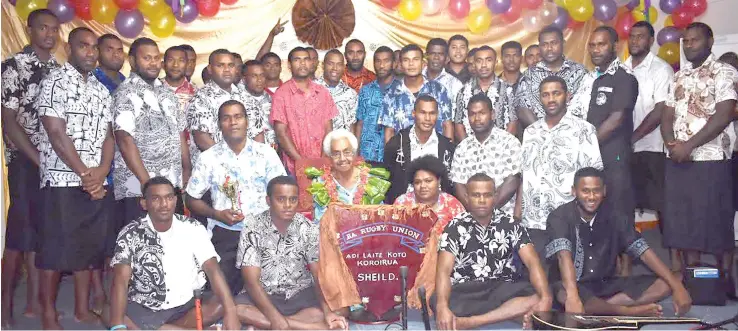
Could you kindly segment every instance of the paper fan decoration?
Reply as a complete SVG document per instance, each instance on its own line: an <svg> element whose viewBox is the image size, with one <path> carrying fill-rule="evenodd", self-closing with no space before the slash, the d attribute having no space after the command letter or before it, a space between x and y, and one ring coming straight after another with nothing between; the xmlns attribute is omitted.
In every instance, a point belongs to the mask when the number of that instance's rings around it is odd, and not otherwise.
<svg viewBox="0 0 738 331"><path fill-rule="evenodd" d="M292 22L297 36L299 40L312 46L317 49L326 50L338 47L342 44L344 39L350 36L354 29L355 25L355 11L351 0L297 0L292 12Z"/></svg>

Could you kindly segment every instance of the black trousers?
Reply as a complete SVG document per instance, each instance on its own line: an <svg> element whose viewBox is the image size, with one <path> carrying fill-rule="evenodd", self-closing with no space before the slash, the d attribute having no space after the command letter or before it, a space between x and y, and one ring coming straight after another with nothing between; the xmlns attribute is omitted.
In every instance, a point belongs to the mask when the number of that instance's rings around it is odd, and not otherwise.
<svg viewBox="0 0 738 331"><path fill-rule="evenodd" d="M241 232L225 229L216 225L212 230L212 236L211 240L217 253L220 257L219 265L230 288L233 295L238 294L242 289L244 285L240 270L235 266L238 247Z"/></svg>

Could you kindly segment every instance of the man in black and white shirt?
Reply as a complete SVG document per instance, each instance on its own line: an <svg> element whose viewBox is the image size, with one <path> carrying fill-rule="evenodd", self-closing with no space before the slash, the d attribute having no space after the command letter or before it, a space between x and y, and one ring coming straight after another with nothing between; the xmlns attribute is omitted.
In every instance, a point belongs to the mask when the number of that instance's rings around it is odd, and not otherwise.
<svg viewBox="0 0 738 331"><path fill-rule="evenodd" d="M435 292L430 300L436 314L436 323L439 330L474 329L484 325L528 315L534 311L547 311L551 309L552 299L547 279L537 254L524 227L504 213L497 212L495 208L495 186L492 178L482 173L472 176L466 184L469 196L468 211L458 215L446 226L440 238ZM530 282L518 279L518 272L513 261L514 252L518 254L530 271Z"/></svg>
<svg viewBox="0 0 738 331"><path fill-rule="evenodd" d="M242 68L242 79L245 89L245 97L244 104L247 114L253 114L249 120L253 120L258 121L252 126L258 128L263 128L262 132L257 134L253 140L263 142L271 146L276 150L277 145L275 133L268 121L271 110L272 98L266 91L266 73L263 64L257 60L250 60L245 62Z"/></svg>
<svg viewBox="0 0 738 331"><path fill-rule="evenodd" d="M334 130L343 128L355 134L356 132L356 116L358 105L358 93L341 80L346 67L343 54L339 51L334 49L327 52L324 57L323 66L323 75L315 80L316 83L327 88L338 110L338 114L332 120Z"/></svg>
<svg viewBox="0 0 738 331"><path fill-rule="evenodd" d="M116 153L114 175L115 197L118 202L123 223L117 225L115 232L127 223L146 214L139 202L142 195L141 186L152 177L163 176L173 183L179 192L184 187L183 183L189 178L191 171L189 150L186 141L184 113L180 112L178 100L168 87L163 85L157 78L161 69L161 54L156 43L148 38L138 38L132 44L129 51L129 59L132 69L130 76L116 89L113 100L115 137L119 148ZM183 207L180 203L178 212L183 214Z"/></svg>
<svg viewBox="0 0 738 331"><path fill-rule="evenodd" d="M63 67L51 71L41 83L41 89L35 105L41 120L40 141L40 155L41 194L44 202L38 227L39 231L36 265L40 270L40 295L43 312L42 321L44 329L60 329L55 304L61 271L74 271L75 284L86 284L75 295L75 319L85 322L92 322L97 319L89 309L89 292L90 270L102 267L105 243L112 204L112 194L108 193L107 175L113 158L114 142L111 125L111 97L106 87L96 79L92 72L97 61L97 38L89 28L76 28L69 33L67 49L70 58Z"/></svg>
<svg viewBox="0 0 738 331"><path fill-rule="evenodd" d="M296 211L298 200L298 187L294 177L280 176L272 179L268 184L266 200L270 208L262 213L246 216L240 238L236 267L241 269L245 284L244 289L235 299L241 321L260 329L284 330L295 329L348 329L348 324L345 319L331 311L324 298L318 282L318 253L319 230L317 225Z"/></svg>
<svg viewBox="0 0 738 331"><path fill-rule="evenodd" d="M196 220L175 213L178 196L172 183L164 177L154 177L144 184L141 205L147 211L146 215L133 221L123 228L117 238L114 256L110 262L114 275L111 287L111 297L110 306L104 309L103 318L108 327L119 329L134 329L153 330L163 328L176 328L193 329L197 327L196 320L194 291L202 289L208 280L215 296L205 293L202 308L203 325L210 325L223 317L224 327L229 330L241 330L232 296L218 264L219 257L210 241L207 230Z"/></svg>
<svg viewBox="0 0 738 331"><path fill-rule="evenodd" d="M485 94L477 94L471 98L468 104L468 119L474 134L463 140L456 148L451 168L450 178L454 185L457 198L468 208L468 197L466 183L473 174L483 173L493 178L496 188L495 207L511 216L515 203L515 194L520 183L520 159L521 145L515 136L494 126L494 120L496 113L491 101Z"/></svg>

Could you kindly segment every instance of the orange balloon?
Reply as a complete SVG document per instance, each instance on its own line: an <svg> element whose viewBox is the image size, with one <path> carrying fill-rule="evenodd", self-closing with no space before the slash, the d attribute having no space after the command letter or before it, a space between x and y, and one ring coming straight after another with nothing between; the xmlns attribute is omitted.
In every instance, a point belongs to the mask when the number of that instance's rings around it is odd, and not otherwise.
<svg viewBox="0 0 738 331"><path fill-rule="evenodd" d="M119 9L113 0L97 0L91 2L90 11L92 18L96 21L103 24L112 24L114 21Z"/></svg>

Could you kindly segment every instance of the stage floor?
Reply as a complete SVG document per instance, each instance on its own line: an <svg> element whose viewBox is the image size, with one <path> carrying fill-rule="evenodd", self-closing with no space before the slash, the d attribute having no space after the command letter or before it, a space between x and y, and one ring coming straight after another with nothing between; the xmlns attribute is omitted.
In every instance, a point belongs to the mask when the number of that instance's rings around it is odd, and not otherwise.
<svg viewBox="0 0 738 331"><path fill-rule="evenodd" d="M58 310L64 314L60 322L65 329L75 329L88 330L103 329L102 325L88 325L75 323L73 316L73 283L71 277L65 277L61 285L57 304ZM729 318L738 313L738 302L730 300L728 305L721 307L693 306L688 316L700 318L707 322L715 322ZM41 325L39 319L31 319L23 317L21 313L25 305L25 287L21 284L16 292L15 314L16 324L15 329L40 329ZM657 254L665 260L668 256L665 249L660 248L661 239L658 228L645 231L644 235L648 241L656 250ZM409 321L409 329L416 330L424 329L420 312L415 310L408 313ZM646 330L689 329L695 325L652 325L642 328ZM486 326L482 329L520 329L521 325L511 322L505 322ZM383 330L388 326L384 324L376 325L366 325L352 324L350 328L356 330ZM672 300L668 298L662 302L666 316L673 316ZM639 274L648 272L643 265L635 265L634 273ZM726 329L738 329L738 325L729 325ZM396 325L389 329L400 329Z"/></svg>

